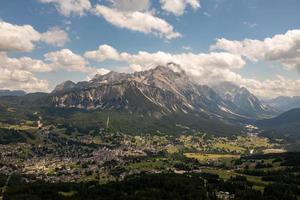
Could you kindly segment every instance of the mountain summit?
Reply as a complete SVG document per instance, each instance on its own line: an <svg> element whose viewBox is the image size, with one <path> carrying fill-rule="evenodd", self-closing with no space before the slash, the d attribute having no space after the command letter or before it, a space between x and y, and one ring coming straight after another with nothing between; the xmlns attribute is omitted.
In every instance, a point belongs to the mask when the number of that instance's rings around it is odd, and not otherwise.
<svg viewBox="0 0 300 200"><path fill-rule="evenodd" d="M259 101L256 97L249 92L246 88L233 87L229 90L218 89L217 91L228 91L228 93L218 93L208 86L199 84L191 79L186 73L177 66L174 71L175 64L171 63L166 66L158 66L155 68L130 74L124 73L120 73L112 71L104 75L97 75L91 80L87 82L80 82L76 84L70 81L65 82L57 86L52 93L52 101L56 107L94 109L110 109L141 113L150 115L154 113L161 115L165 115L172 112L191 113L196 113L204 115L210 118L216 118L224 120L231 119L255 118L269 112Z"/></svg>
<svg viewBox="0 0 300 200"><path fill-rule="evenodd" d="M103 75L96 75L89 81L84 81L76 83L69 81L64 82L60 84L49 94L29 94L23 97L3 97L1 101L5 104L13 104L20 107L20 109L30 109L40 113L59 124L61 123L62 116L67 121L71 123L84 123L83 127L99 127L106 123L109 116L111 128L127 133L145 133L164 132L172 134L195 133L199 131L223 136L234 134L240 131L245 123L252 123L254 120L263 118L270 115L270 111L252 94L245 88L237 86L231 83L223 84L223 88L214 87L214 89L206 85L202 85L190 77L174 63L170 63L165 66L160 66L147 70L129 74L116 72L112 71Z"/></svg>
<svg viewBox="0 0 300 200"><path fill-rule="evenodd" d="M143 110L148 112L159 111L162 113L178 111L184 112L197 111L204 111L209 113L218 109L218 103L223 104L222 99L218 97L211 89L206 86L201 86L194 82L183 72L175 72L167 66L158 66L157 68L130 74L114 72L112 71L104 75L96 75L90 82L80 82L75 85L69 82L61 83L53 92L55 105L59 107L73 107L91 109L101 108L102 109L114 109L123 110L134 109L131 111L140 111L143 106Z"/></svg>
<svg viewBox="0 0 300 200"><path fill-rule="evenodd" d="M226 101L230 104L231 104L235 105L238 110L237 112L238 112L246 116L248 116L252 118L269 118L274 116L277 112L275 109L267 105L262 102L253 94L246 88L245 87L241 87L233 83L229 82L222 82L218 84L217 84L213 87L216 92Z"/></svg>

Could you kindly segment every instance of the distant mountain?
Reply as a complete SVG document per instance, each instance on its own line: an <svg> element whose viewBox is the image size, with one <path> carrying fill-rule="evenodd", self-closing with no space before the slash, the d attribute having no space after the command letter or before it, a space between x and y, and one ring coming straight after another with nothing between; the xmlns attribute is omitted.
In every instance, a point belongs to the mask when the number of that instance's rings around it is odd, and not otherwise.
<svg viewBox="0 0 300 200"><path fill-rule="evenodd" d="M179 133L203 131L209 133L221 135L225 135L239 133L243 124L258 118L268 117L272 115L273 111L264 105L253 95L245 88L241 88L237 86L230 85L222 89L219 87L215 90L206 85L201 85L192 79L178 66L171 62L166 66L159 66L155 68L130 74L126 73L110 72L104 75L97 75L89 81L75 83L69 80L58 85L50 94L40 93L29 94L22 97L1 97L0 101L3 105L11 105L17 110L22 110L20 116L30 117L29 113L40 113L49 124L57 124L75 127L85 132L98 127L103 127L109 115L111 126L116 129L128 133L166 132L175 134ZM3 112L7 110L4 106ZM11 115L9 112L4 114Z"/></svg>
<svg viewBox="0 0 300 200"><path fill-rule="evenodd" d="M232 104L237 107L237 112L245 116L247 116L253 118L269 118L274 117L277 113L277 111L273 108L266 104L262 102L254 95L247 89L245 87L241 87L230 82L221 82L221 83L214 85L213 88L224 100L228 102L228 104Z"/></svg>
<svg viewBox="0 0 300 200"><path fill-rule="evenodd" d="M287 137L291 138L300 139L300 108L296 109L293 109L286 112L276 117L271 119L261 120L256 122L257 126L258 126L262 129L265 130L265 133L281 137Z"/></svg>
<svg viewBox="0 0 300 200"><path fill-rule="evenodd" d="M55 93L63 91L67 91L71 90L76 87L76 84L73 82L69 80L67 81L66 81L56 86L55 89L51 92L54 93Z"/></svg>
<svg viewBox="0 0 300 200"><path fill-rule="evenodd" d="M300 96L289 97L285 96L281 96L274 99L268 100L266 100L266 104L267 103L271 106L279 110L280 111L284 112L295 108L300 108Z"/></svg>
<svg viewBox="0 0 300 200"><path fill-rule="evenodd" d="M69 81L58 85L52 93L54 105L58 107L71 108L100 109L105 109L126 110L132 112L137 112L150 115L154 113L161 115L165 115L172 112L193 113L201 113L210 117L224 120L229 119L240 119L248 116L242 116L239 108L233 103L223 99L212 89L205 85L200 85L188 77L183 70L175 72L168 67L159 66L154 69L130 74L114 72L110 72L104 75L96 75L90 82L80 82L76 84ZM243 101L243 97L241 94L240 101ZM256 116L254 114L248 117ZM245 111L243 114L247 114Z"/></svg>
<svg viewBox="0 0 300 200"><path fill-rule="evenodd" d="M49 95L50 101L55 108L80 109L86 110L92 113L96 111L104 114L108 112L113 113L119 112L121 116L126 116L127 124L125 125L119 117L119 122L123 125L123 129L130 124L131 129L143 125L142 130L147 127L164 131L177 131L174 129L192 129L218 133L232 133L238 131L234 127L247 118L234 111L238 110L235 106L226 102L212 89L205 85L200 85L187 76L185 72L172 63L167 66L161 66L145 71L132 73L132 74L113 72L103 75L96 75L92 80L76 83L69 81L63 83L57 86ZM142 121L134 121L135 117L143 116ZM141 122L147 119L147 124Z"/></svg>
<svg viewBox="0 0 300 200"><path fill-rule="evenodd" d="M35 93L29 93L23 96L4 96L0 97L0 105L3 104L15 106L21 106L26 108L37 107L48 106L51 104L48 93L37 92Z"/></svg>
<svg viewBox="0 0 300 200"><path fill-rule="evenodd" d="M21 90L0 90L0 97L5 96L22 96L26 95L26 92Z"/></svg>

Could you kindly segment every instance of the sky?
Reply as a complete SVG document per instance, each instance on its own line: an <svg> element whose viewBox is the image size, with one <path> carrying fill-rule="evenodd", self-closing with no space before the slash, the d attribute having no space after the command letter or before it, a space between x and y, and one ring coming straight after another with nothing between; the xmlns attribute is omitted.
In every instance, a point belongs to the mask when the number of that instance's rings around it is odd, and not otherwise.
<svg viewBox="0 0 300 200"><path fill-rule="evenodd" d="M69 79L76 82L90 79L96 74L104 74L111 70L123 72L131 72L144 70L171 62L179 64L190 76L201 84L211 85L223 81L229 81L245 87L258 96L271 98L284 95L289 96L300 96L300 0L143 0L0 0L0 89L20 89L29 92L43 91L48 93L58 84Z"/></svg>

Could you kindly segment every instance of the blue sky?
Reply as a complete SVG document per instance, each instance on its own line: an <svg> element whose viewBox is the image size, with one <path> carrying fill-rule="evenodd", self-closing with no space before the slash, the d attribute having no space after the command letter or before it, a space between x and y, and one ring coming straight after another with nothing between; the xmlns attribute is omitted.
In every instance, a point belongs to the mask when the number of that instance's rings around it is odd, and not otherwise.
<svg viewBox="0 0 300 200"><path fill-rule="evenodd" d="M297 30L300 29L300 1L296 0L163 0L75 0L76 5L72 5L72 1L68 0L0 0L0 18L3 24L0 28L0 50L5 57L5 61L0 61L0 66L7 74L26 74L27 78L10 78L0 78L0 88L19 89L24 89L28 91L50 91L56 84L68 79L75 81L85 80L96 73L103 73L107 70L132 71L145 69L170 59L178 60L182 67L202 83L209 84L215 81L232 81L238 84L247 86L250 90L260 96L297 95L300 91L298 84L299 79L300 59L298 48L300 48L300 35ZM30 50L18 48L7 43L14 38L8 35L8 25L14 26L17 33L26 25L31 26L38 34L37 38L28 40L35 46ZM32 70L25 66L24 57L32 58L35 62L40 61L38 70ZM130 16L134 13L156 20L148 22L138 21L130 22ZM119 55L112 58L104 52L113 48ZM147 52L149 60L143 62L144 56L139 54L140 51ZM18 40L26 40L26 34L21 34L16 36ZM75 63L64 63L62 59L69 60L73 57ZM117 22L119 14L125 17L125 21ZM8 64L23 62L13 69ZM215 75L203 80L206 73ZM217 41L222 38L226 39L226 44ZM86 56L87 51L94 51L93 55ZM232 47L233 41L238 42L239 46ZM248 39L252 39L251 44L242 42ZM108 45L100 51L99 45ZM196 59L195 64L190 62L191 57ZM125 52L131 56L122 56L121 52ZM173 33L182 35L170 38ZM277 40L276 36L281 34L282 38ZM271 43L267 42L265 38L271 38ZM165 31L167 27L172 27L171 34L169 29ZM176 8L174 1L180 2ZM160 27L153 31L152 27ZM51 51L57 53L50 56ZM76 62L83 64L75 66ZM157 52L164 52L158 56ZM256 49L261 53L255 53ZM187 56L182 54L192 54Z"/></svg>

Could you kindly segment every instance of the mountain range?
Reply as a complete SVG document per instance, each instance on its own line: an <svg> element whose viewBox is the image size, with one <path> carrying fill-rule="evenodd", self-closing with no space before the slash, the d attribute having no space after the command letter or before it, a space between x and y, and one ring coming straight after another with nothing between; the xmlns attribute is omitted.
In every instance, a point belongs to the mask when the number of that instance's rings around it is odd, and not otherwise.
<svg viewBox="0 0 300 200"><path fill-rule="evenodd" d="M186 75L183 70L172 71L171 67L159 66L157 68L131 74L113 72L103 75L97 75L90 81L75 83L67 81L57 86L52 92L52 101L56 107L92 109L104 109L127 110L134 112L140 112L150 115L154 113L161 115L165 115L169 113L176 112L188 113L195 112L205 114L210 117L222 119L265 118L273 116L277 113L275 110L265 105L245 88L229 83L223 83L213 88L206 85L201 85Z"/></svg>
<svg viewBox="0 0 300 200"><path fill-rule="evenodd" d="M89 81L84 81L76 83L70 81L66 81L56 86L54 90L50 93L35 93L17 97L11 96L0 98L0 104L4 109L6 104L15 106L24 117L28 116L28 112L40 112L48 123L63 124L71 124L80 128L105 126L106 120L110 116L110 122L112 127L118 130L128 132L170 132L175 133L203 131L215 134L233 134L239 132L245 124L252 123L259 120L266 119L274 117L278 114L277 110L261 101L246 88L234 84L229 82L224 82L210 86L201 84L186 74L180 67L173 63L170 63L165 66L159 66L149 70L132 73L120 73L112 71L103 75L96 75Z"/></svg>
<svg viewBox="0 0 300 200"><path fill-rule="evenodd" d="M22 96L26 95L26 92L21 90L0 90L0 97L3 96Z"/></svg>
<svg viewBox="0 0 300 200"><path fill-rule="evenodd" d="M274 117L275 118L261 120L256 122L257 125L265 131L264 134L269 136L272 137L281 138L300 139L300 120L299 122L300 116L300 108L296 108L283 113L278 116Z"/></svg>
<svg viewBox="0 0 300 200"><path fill-rule="evenodd" d="M222 83L214 84L213 88L222 98L230 104L233 104L236 108L238 113L240 113L250 118L260 119L263 118L270 118L277 114L277 110L267 104L266 104L261 101L245 87L241 87L231 82L220 82Z"/></svg>
<svg viewBox="0 0 300 200"><path fill-rule="evenodd" d="M279 111L283 112L297 108L300 108L300 96L289 97L287 96L279 96L279 97L272 99L264 101L269 105L275 108Z"/></svg>

